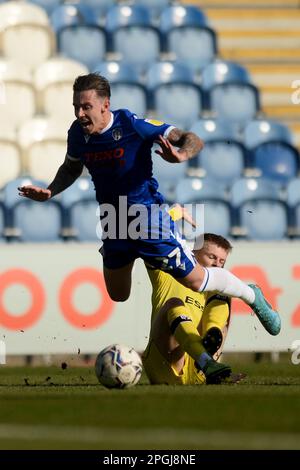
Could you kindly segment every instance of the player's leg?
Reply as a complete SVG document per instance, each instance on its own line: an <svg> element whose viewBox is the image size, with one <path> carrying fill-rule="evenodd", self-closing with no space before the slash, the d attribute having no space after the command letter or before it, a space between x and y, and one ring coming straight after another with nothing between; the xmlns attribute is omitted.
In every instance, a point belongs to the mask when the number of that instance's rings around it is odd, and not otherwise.
<svg viewBox="0 0 300 470"><path fill-rule="evenodd" d="M224 364L218 364L206 351L202 343L202 339L192 318L187 315L187 311L183 302L177 298L171 298L164 304L153 323L151 333L151 337L165 361L169 363L177 373L182 375L182 382L191 384L191 380L195 383L203 383L203 374L208 384L219 383L231 374L231 368ZM185 363L186 353L193 359L193 365L194 371Z"/></svg>
<svg viewBox="0 0 300 470"><path fill-rule="evenodd" d="M197 264L185 277L177 278L179 282L195 291L203 292L204 291L217 291L227 296L240 298L248 304L253 310L264 327L270 334L275 335L279 334L281 327L281 320L279 315L265 299L261 290L258 286L252 285L248 285L231 273L225 269L216 267L205 268Z"/></svg>
<svg viewBox="0 0 300 470"><path fill-rule="evenodd" d="M126 301L129 297L131 289L132 275L132 271L134 262L127 265L120 268L112 269L107 268L104 264L103 269L104 277L108 293L112 300L117 302L121 302Z"/></svg>
<svg viewBox="0 0 300 470"><path fill-rule="evenodd" d="M215 360L218 360L222 352L228 331L230 320L230 299L225 297L221 300L219 295L213 296L208 299L200 322L197 329L202 337L203 344L207 351L212 355Z"/></svg>

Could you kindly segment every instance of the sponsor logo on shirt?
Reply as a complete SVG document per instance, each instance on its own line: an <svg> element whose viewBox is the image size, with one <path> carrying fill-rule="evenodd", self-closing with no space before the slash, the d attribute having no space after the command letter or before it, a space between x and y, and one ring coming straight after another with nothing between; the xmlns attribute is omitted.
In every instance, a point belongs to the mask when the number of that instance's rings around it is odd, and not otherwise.
<svg viewBox="0 0 300 470"><path fill-rule="evenodd" d="M164 122L157 120L149 119L145 119L145 122L149 123L155 126L161 126L165 123Z"/></svg>

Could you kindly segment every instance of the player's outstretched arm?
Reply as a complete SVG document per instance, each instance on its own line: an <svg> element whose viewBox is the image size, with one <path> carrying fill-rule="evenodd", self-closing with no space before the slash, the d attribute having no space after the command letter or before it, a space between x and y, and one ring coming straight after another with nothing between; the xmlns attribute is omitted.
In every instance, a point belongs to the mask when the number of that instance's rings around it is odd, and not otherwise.
<svg viewBox="0 0 300 470"><path fill-rule="evenodd" d="M68 157L66 157L64 163L60 166L56 175L54 179L50 184L47 189L31 185L19 187L19 195L37 201L43 202L58 194L63 191L71 185L82 174L83 164L79 161L70 160Z"/></svg>
<svg viewBox="0 0 300 470"><path fill-rule="evenodd" d="M192 158L195 156L203 149L204 145L203 141L195 134L191 132L186 132L177 128L173 128L166 139L162 136L159 136L159 140L158 142L161 148L155 151L159 155L168 162L173 163L179 163Z"/></svg>

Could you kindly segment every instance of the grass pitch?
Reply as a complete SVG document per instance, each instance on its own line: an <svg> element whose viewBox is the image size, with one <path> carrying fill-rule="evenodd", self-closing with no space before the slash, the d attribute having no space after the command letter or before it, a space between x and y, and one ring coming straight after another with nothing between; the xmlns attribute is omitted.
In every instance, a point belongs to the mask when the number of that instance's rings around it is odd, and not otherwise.
<svg viewBox="0 0 300 470"><path fill-rule="evenodd" d="M300 449L300 365L295 366L287 359L284 363L232 364L233 370L247 373L247 377L241 384L213 386L150 386L144 376L138 385L129 390L108 390L98 384L93 367L67 367L64 371L60 366L42 367L16 367L0 366L0 449L168 449Z"/></svg>

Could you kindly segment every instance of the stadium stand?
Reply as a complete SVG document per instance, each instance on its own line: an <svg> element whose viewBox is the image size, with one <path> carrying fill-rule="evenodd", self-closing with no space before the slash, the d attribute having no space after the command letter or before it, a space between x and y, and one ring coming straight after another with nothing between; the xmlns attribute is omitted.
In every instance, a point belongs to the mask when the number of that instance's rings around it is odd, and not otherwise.
<svg viewBox="0 0 300 470"><path fill-rule="evenodd" d="M174 192L177 185L186 175L187 171L188 163L183 161L180 165L171 165L154 152L159 147L156 143L152 149L153 173L155 177L159 183L159 188L167 200L167 201L171 202L175 201L175 196Z"/></svg>
<svg viewBox="0 0 300 470"><path fill-rule="evenodd" d="M264 114L271 118L282 121L292 130L295 137L296 146L300 149L300 126L299 122L300 106L295 104L290 97L294 91L297 98L297 90L292 88L292 84L300 77L299 47L300 35L300 13L298 0L237 0L182 0L182 3L200 5L207 17L212 27L218 33L218 43L220 56L225 59L239 62L246 66L252 77L255 84L259 87L261 94L261 107ZM293 84L299 89L299 84Z"/></svg>
<svg viewBox="0 0 300 470"><path fill-rule="evenodd" d="M99 24L92 8L87 5L79 3L65 3L55 8L51 15L51 24L57 36L58 51L64 56L83 63L91 70L99 61L103 60L106 52L106 32Z"/></svg>
<svg viewBox="0 0 300 470"><path fill-rule="evenodd" d="M34 87L32 83L32 78L30 70L26 65L15 60L11 60L4 58L0 58L0 80L3 84L3 99L0 104L1 110L0 121L1 125L6 123L15 128L20 125L25 121L33 116L36 110L36 97Z"/></svg>
<svg viewBox="0 0 300 470"><path fill-rule="evenodd" d="M295 80L300 72L298 47L300 14L297 0L286 0L284 7L281 0L201 0L190 0L172 3L166 0L132 0L130 4L108 0L81 0L75 3L58 4L57 0L35 0L31 2L0 2L0 78L4 83L6 100L2 104L0 142L1 157L3 161L0 187L22 174L44 180L44 175L51 179L65 153L67 128L74 118L72 103L72 86L75 76L96 69L109 78L112 88L112 108L125 107L142 116L154 117L197 133L206 143L204 150L191 162L180 165L170 165L154 154L153 159L154 173L169 201L186 201L193 193L189 187L191 180L187 175L206 177L195 180L206 188L209 180L213 188L219 187L214 200L202 189L193 194L198 203L201 194L207 202L206 217L212 229L226 236L231 233L230 225L241 224L240 234L247 233L247 239L277 239L288 236L284 195L295 224L295 209L290 200L290 181L299 181L299 154L294 145L300 146L299 106L293 104L291 96L300 89ZM258 227L247 226L251 207L244 211L244 201L234 210L241 215L234 219L224 190L232 188L247 175L262 175L262 184L269 186L268 178L272 178L276 188L284 186L287 191L263 197L255 191L246 204L259 204L256 220L262 220L270 207L278 218L279 228L261 233ZM77 207L83 217L90 213L90 221L78 228L71 228L78 218L70 219L69 209L64 211L64 223L68 219L66 237L88 240L95 239L94 223L96 203L92 204L93 197L84 203L92 205L85 210ZM219 220L213 220L217 212L216 205L220 205L225 215L219 214ZM77 61L56 54L76 56ZM93 230L88 234L83 231L87 226ZM218 224L220 219L224 225L224 231ZM7 129L7 121L13 129ZM17 129L17 144L14 138ZM256 197L264 199L257 202Z"/></svg>
<svg viewBox="0 0 300 470"><path fill-rule="evenodd" d="M20 175L21 169L21 153L19 145L17 141L15 129L6 122L1 122L0 129L0 160L1 164L0 181L0 188L11 180L15 178Z"/></svg>
<svg viewBox="0 0 300 470"><path fill-rule="evenodd" d="M290 180L287 186L287 202L290 213L290 220L292 231L292 235L293 235L299 238L300 236L300 178L296 178Z"/></svg>
<svg viewBox="0 0 300 470"><path fill-rule="evenodd" d="M160 58L161 44L160 32L152 23L150 13L146 7L135 5L119 5L117 4L108 10L106 18L106 29L108 33L110 42L110 50L120 55L120 59L136 66L139 72L144 72L150 63Z"/></svg>
<svg viewBox="0 0 300 470"><path fill-rule="evenodd" d="M11 239L24 242L56 242L61 241L62 215L61 208L59 202L52 200L47 202L47 204L37 204L33 201L19 197L17 187L30 184L46 187L46 183L41 181L35 180L30 177L22 177L11 181L4 186L2 191L6 214L5 227L5 233L8 239Z"/></svg>
<svg viewBox="0 0 300 470"><path fill-rule="evenodd" d="M157 114L158 118L171 123L180 128L188 129L200 114L203 106L201 101L203 101L201 88L196 84L191 71L187 66L179 63L167 61L163 61L152 64L148 69L147 76L147 84L150 95L150 101Z"/></svg>
<svg viewBox="0 0 300 470"><path fill-rule="evenodd" d="M189 66L195 71L200 72L204 66L211 62L215 56L217 52L216 38L214 30L209 27L205 16L200 9L192 6L172 5L163 10L160 17L160 30L162 35L164 50L169 53L173 54L175 60L184 63Z"/></svg>
<svg viewBox="0 0 300 470"><path fill-rule="evenodd" d="M55 37L51 28L46 11L42 8L28 2L10 1L0 4L0 37L1 51L4 57L15 60L30 67L32 69L42 62L49 58L55 49Z"/></svg>
<svg viewBox="0 0 300 470"><path fill-rule="evenodd" d="M298 175L300 163L299 154L297 150L292 144L292 137L288 128L282 124L273 120L259 119L248 122L246 126L244 132L245 145L249 151L249 165L259 170L261 175L264 177L273 179L285 184L291 179Z"/></svg>
<svg viewBox="0 0 300 470"><path fill-rule="evenodd" d="M287 206L281 198L279 187L272 180L268 180L264 178L241 178L232 184L231 193L231 202L234 212L235 224L239 228L238 235L244 235L247 239L264 241L275 240L281 240L288 236L288 226L289 222Z"/></svg>
<svg viewBox="0 0 300 470"><path fill-rule="evenodd" d="M232 221L232 217L231 208L225 191L215 180L211 180L208 178L184 178L177 183L175 191L175 201L181 204L197 204L194 210L191 206L190 211L193 215L195 220L204 220L204 227L197 227L197 231L202 233L202 231L217 233L226 237L229 237L231 233ZM204 219L201 219L202 213L204 209Z"/></svg>
<svg viewBox="0 0 300 470"><path fill-rule="evenodd" d="M99 221L99 205L96 201L94 187L90 177L81 176L75 183L62 193L60 201L63 209L63 235L68 239L74 239L78 241L98 241L101 237L101 227Z"/></svg>
<svg viewBox="0 0 300 470"><path fill-rule="evenodd" d="M72 104L73 98L73 93L72 88L75 77L81 74L85 74L89 71L84 64L63 57L55 56L38 66L35 71L33 79L37 95L37 104L39 112L54 117L58 120L65 126L69 126L74 119L74 112Z"/></svg>
<svg viewBox="0 0 300 470"><path fill-rule="evenodd" d="M198 135L205 143L204 149L198 154L198 156L190 161L190 168L197 168L204 172L207 177L214 180L225 188L229 188L234 181L242 176L246 167L247 156L245 147L241 142L237 140L233 129L224 121L209 119L201 119L195 122L191 128L191 131Z"/></svg>
<svg viewBox="0 0 300 470"><path fill-rule="evenodd" d="M237 63L217 59L205 67L202 72L202 80L201 85L207 96L208 108L215 112L218 118L222 120L228 120L240 128L244 126L246 122L254 117L259 109L259 92L256 87L252 84L250 78L246 69Z"/></svg>
<svg viewBox="0 0 300 470"><path fill-rule="evenodd" d="M22 152L23 170L26 174L30 174L32 178L39 180L46 180L50 183L54 177L59 167L62 163L64 159L66 151L66 129L55 119L50 119L43 116L37 116L22 125L19 129L18 138Z"/></svg>
<svg viewBox="0 0 300 470"><path fill-rule="evenodd" d="M135 68L131 65L125 62L107 61L96 65L95 70L105 76L110 81L112 97L111 98L111 105L112 109L126 108L134 111L137 116L143 116L147 113L148 101L147 90Z"/></svg>

